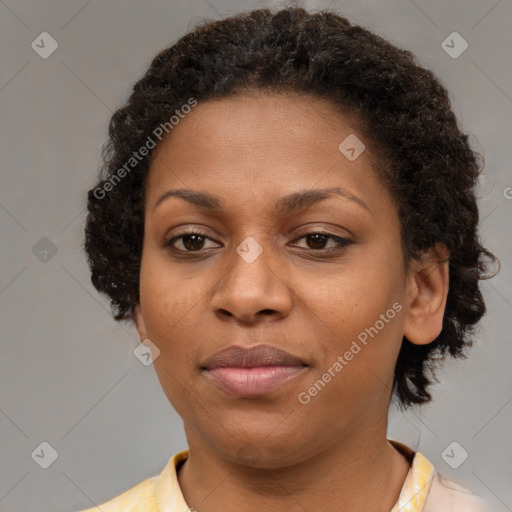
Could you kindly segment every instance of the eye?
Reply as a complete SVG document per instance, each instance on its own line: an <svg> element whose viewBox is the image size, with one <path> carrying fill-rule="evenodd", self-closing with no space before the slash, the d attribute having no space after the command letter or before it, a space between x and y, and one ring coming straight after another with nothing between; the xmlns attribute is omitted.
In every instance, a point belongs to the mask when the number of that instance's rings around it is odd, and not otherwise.
<svg viewBox="0 0 512 512"><path fill-rule="evenodd" d="M305 239L308 246L307 248L314 249L317 251L324 251L331 252L340 250L347 246L353 244L353 241L349 239L337 236L327 232L315 231L316 232L311 232L301 236L296 240L301 240ZM330 247L325 247L326 243L330 240L334 243Z"/></svg>
<svg viewBox="0 0 512 512"><path fill-rule="evenodd" d="M204 248L204 244L206 240L212 240L204 234L199 232L194 231L190 231L174 237L164 242L164 247L170 247L179 251L184 252L197 252ZM176 241L180 241L184 249L176 247L175 244Z"/></svg>

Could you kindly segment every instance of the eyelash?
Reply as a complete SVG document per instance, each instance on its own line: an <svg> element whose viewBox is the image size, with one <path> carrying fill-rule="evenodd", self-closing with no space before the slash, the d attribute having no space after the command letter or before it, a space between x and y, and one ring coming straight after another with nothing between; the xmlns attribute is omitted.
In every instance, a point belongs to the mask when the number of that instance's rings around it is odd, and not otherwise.
<svg viewBox="0 0 512 512"><path fill-rule="evenodd" d="M342 251L346 247L351 245L354 243L352 240L334 235L328 232L322 231L312 231L300 236L293 241L301 240L313 235L323 235L332 240L336 243L336 247L327 249L308 249L317 253L329 254ZM213 240L202 232L191 230L164 241L163 247L183 254L187 253L192 254L197 254L204 250L202 249L195 251L184 250L173 247L174 242L186 236L193 235L198 235L205 239Z"/></svg>

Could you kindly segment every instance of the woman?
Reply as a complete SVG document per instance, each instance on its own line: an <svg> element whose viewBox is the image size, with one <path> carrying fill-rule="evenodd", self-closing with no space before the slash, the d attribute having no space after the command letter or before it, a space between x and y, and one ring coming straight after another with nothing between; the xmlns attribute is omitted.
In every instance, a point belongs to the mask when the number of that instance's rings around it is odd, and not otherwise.
<svg viewBox="0 0 512 512"><path fill-rule="evenodd" d="M95 288L110 297L115 319L134 321L143 346L147 347L166 397L183 419L189 449L172 456L160 475L148 479L98 507L103 511L320 511L483 511L481 500L459 486L442 479L428 459L400 442L386 439L389 406L392 398L403 408L429 402L432 364L444 356L462 356L475 326L486 310L478 285L493 255L479 243L475 188L480 170L479 160L460 131L445 91L431 72L418 66L412 54L328 11L312 14L292 8L276 12L257 10L200 26L155 57L144 77L137 82L126 105L113 114L101 177L89 194L85 244Z"/></svg>

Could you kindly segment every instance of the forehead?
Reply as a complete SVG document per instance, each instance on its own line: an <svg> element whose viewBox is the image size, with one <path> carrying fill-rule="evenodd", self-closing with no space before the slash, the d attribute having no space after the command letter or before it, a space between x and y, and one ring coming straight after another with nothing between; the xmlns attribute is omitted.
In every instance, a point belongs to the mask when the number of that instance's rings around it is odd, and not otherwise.
<svg viewBox="0 0 512 512"><path fill-rule="evenodd" d="M317 185L321 188L340 186L357 194L382 193L382 186L374 175L368 141L360 131L358 118L341 114L330 101L310 95L253 93L218 100L201 102L175 126L155 149L149 174L146 199L151 207L166 189L186 188L207 191L220 196L226 195L233 200L263 199L313 187ZM349 159L339 146L347 140L361 154L354 159Z"/></svg>
<svg viewBox="0 0 512 512"><path fill-rule="evenodd" d="M226 151L236 146L243 146L244 153L259 152L263 149L272 157L272 149L283 145L293 147L302 146L309 151L316 148L320 153L344 136L359 131L359 120L353 115L341 114L333 103L317 96L294 93L268 94L256 91L241 95L201 102L175 126L169 132L155 150L154 161L161 152L171 151L176 154L185 149L189 151L199 146L209 145L209 151L212 156L226 156ZM187 148L183 147L182 142L186 142ZM265 143L265 148L260 147Z"/></svg>

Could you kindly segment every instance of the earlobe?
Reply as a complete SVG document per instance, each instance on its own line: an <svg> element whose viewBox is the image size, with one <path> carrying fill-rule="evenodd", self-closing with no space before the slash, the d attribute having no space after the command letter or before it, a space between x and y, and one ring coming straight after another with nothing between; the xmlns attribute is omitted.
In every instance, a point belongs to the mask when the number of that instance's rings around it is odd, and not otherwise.
<svg viewBox="0 0 512 512"><path fill-rule="evenodd" d="M404 326L404 336L412 343L422 345L430 343L436 339L441 332L449 287L449 254L444 244L437 244L423 254L421 261L413 260L410 265L407 281L407 314Z"/></svg>
<svg viewBox="0 0 512 512"><path fill-rule="evenodd" d="M141 341L145 339L147 339L147 334L145 325L142 314L141 308L139 303L134 306L134 308L135 324Z"/></svg>

